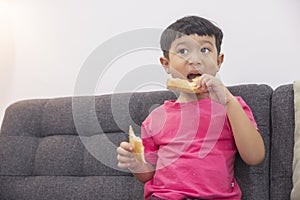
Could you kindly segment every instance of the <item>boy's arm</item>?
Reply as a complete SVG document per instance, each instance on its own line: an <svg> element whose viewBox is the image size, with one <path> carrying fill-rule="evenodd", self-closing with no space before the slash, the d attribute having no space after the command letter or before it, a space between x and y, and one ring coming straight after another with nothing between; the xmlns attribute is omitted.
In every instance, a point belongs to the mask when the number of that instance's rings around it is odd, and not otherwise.
<svg viewBox="0 0 300 200"><path fill-rule="evenodd" d="M143 183L145 183L153 178L155 171L155 167L153 165L146 163L138 163L141 165L139 165L135 168L128 168L133 174L136 179Z"/></svg>
<svg viewBox="0 0 300 200"><path fill-rule="evenodd" d="M265 149L263 140L260 134L256 129L238 101L224 85L220 80L213 76L207 74L203 74L196 83L197 87L201 87L209 90L209 97L213 100L221 104L225 107L232 129L236 145L239 153L244 162L250 165L254 165L258 164L262 162L265 156Z"/></svg>
<svg viewBox="0 0 300 200"><path fill-rule="evenodd" d="M239 153L244 162L250 165L255 165L260 163L264 160L265 154L265 149L263 140L260 134L256 129L238 101L230 92L226 87L225 91L227 100L225 106L232 129L236 145Z"/></svg>

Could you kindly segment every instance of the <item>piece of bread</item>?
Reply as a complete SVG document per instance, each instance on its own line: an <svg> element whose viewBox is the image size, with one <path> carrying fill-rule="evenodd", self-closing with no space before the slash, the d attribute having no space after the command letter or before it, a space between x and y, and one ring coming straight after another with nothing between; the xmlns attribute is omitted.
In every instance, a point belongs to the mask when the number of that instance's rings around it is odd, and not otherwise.
<svg viewBox="0 0 300 200"><path fill-rule="evenodd" d="M204 93L208 91L203 89L199 88L196 86L196 82L199 77L197 77L191 82L190 82L187 80L177 78L171 79L167 79L167 89L176 91L180 92L191 93L199 94L200 93Z"/></svg>
<svg viewBox="0 0 300 200"><path fill-rule="evenodd" d="M142 143L142 141L140 137L136 136L131 126L129 126L129 143L132 145L133 149L134 157L137 162L146 163L144 156L144 147Z"/></svg>

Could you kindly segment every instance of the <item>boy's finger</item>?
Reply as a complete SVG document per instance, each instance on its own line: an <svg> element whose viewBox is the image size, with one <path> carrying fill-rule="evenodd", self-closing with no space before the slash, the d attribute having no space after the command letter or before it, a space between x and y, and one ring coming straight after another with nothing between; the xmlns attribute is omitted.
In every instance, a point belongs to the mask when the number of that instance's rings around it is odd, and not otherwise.
<svg viewBox="0 0 300 200"><path fill-rule="evenodd" d="M132 152L133 149L130 143L128 142L121 142L120 147L121 147L126 150Z"/></svg>
<svg viewBox="0 0 300 200"><path fill-rule="evenodd" d="M131 154L133 154L129 151L121 147L118 147L117 149L117 153L122 156L131 157Z"/></svg>
<svg viewBox="0 0 300 200"><path fill-rule="evenodd" d="M125 169L131 166L130 165L129 163L125 163L119 162L118 165L119 168Z"/></svg>
<svg viewBox="0 0 300 200"><path fill-rule="evenodd" d="M117 160L121 163L130 163L134 161L136 160L134 158L130 156L131 157L123 156L119 154L117 157Z"/></svg>

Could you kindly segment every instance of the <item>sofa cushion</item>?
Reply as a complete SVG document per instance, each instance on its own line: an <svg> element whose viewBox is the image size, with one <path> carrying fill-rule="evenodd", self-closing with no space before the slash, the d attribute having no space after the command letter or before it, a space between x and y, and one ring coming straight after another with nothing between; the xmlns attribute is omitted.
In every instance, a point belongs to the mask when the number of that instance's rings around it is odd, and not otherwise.
<svg viewBox="0 0 300 200"><path fill-rule="evenodd" d="M283 85L276 88L273 94L272 103L272 126L271 149L271 172L270 199L275 200L290 199L290 194L292 187L292 166L293 158L294 136L294 101L293 84Z"/></svg>
<svg viewBox="0 0 300 200"><path fill-rule="evenodd" d="M64 176L71 175L82 175L82 168L84 159L83 156L84 148L79 138L79 137L71 135L60 136L59 134L55 136L50 136L39 139L39 144L36 151L35 156L34 175L39 176L51 176L51 175L55 176L66 175Z"/></svg>
<svg viewBox="0 0 300 200"><path fill-rule="evenodd" d="M41 132L41 120L43 116L44 112L44 105L49 100L43 99L44 100L35 99L33 100L25 100L14 103L7 108L3 120L1 128L1 134L9 135L26 136L33 136L38 137Z"/></svg>
<svg viewBox="0 0 300 200"><path fill-rule="evenodd" d="M128 200L140 200L143 196L143 186L140 182L135 181L133 177L125 176L89 176L85 177L75 176L4 176L0 178L0 199L6 200L95 200L108 199L117 200L121 199Z"/></svg>
<svg viewBox="0 0 300 200"><path fill-rule="evenodd" d="M34 137L23 136L21 131L20 136L6 136L0 135L0 176L7 176L5 175L14 176L28 176L33 174L34 168L36 150L38 146L38 138Z"/></svg>

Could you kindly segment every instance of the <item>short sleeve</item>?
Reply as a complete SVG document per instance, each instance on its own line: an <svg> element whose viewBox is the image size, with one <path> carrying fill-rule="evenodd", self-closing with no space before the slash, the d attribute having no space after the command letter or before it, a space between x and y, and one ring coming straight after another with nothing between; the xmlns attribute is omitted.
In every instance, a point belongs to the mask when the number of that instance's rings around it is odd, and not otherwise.
<svg viewBox="0 0 300 200"><path fill-rule="evenodd" d="M250 120L253 124L257 131L258 130L259 130L256 122L253 115L252 111L248 105L246 103L241 97L236 97L236 98L242 107L245 112L249 118Z"/></svg>
<svg viewBox="0 0 300 200"><path fill-rule="evenodd" d="M156 165L157 161L157 155L158 147L155 143L151 133L150 122L151 122L151 118L149 116L142 124L141 132L143 147L144 145L144 154L146 162L147 162L153 165Z"/></svg>

